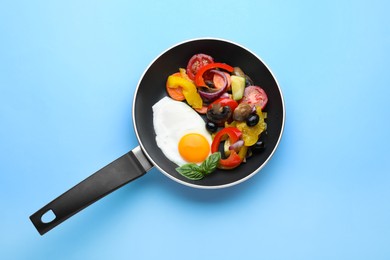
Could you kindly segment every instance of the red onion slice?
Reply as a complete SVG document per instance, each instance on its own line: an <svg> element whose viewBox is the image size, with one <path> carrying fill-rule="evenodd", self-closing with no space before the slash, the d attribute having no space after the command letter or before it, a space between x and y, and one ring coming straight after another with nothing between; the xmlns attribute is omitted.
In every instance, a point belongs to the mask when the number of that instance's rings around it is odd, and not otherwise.
<svg viewBox="0 0 390 260"><path fill-rule="evenodd" d="M244 144L244 141L243 140L239 140L233 144L229 146L229 150L234 150L238 151L240 147L241 148Z"/></svg>
<svg viewBox="0 0 390 260"><path fill-rule="evenodd" d="M228 84L228 80L226 76L222 71L216 70L210 70L210 72L215 73L219 75L223 78L224 82L224 86L221 88L215 91L209 92L203 90L199 90L198 92L199 94L205 102L211 102L215 100L220 97L224 92L225 94Z"/></svg>

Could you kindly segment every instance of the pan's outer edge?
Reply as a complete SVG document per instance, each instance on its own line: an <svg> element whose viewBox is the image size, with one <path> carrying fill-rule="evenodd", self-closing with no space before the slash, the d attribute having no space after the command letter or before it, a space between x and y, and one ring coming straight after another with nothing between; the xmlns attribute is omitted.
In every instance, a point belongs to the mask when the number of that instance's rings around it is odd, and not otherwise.
<svg viewBox="0 0 390 260"><path fill-rule="evenodd" d="M286 115L284 98L282 91L276 78L273 73L265 62L253 52L247 48L235 42L228 40L219 38L209 37L203 38L195 38L183 41L176 44L168 48L159 54L147 67L144 71L139 80L137 84L133 99L132 113L133 125L136 136L140 146L147 157L153 164L158 170L171 179L179 183L193 188L206 189L217 189L230 187L238 184L243 182L247 180L259 172L268 162L273 156L278 147L283 135ZM283 111L282 110L283 118L281 131L276 144L274 148L268 157L262 165L250 174L243 178L234 182L222 185L210 186L204 186L186 182L176 178L171 175L164 170L155 163L153 159L143 145L140 138L140 133L138 133L136 120L135 117L135 105L139 88L142 80L144 76L149 69L163 54L172 49L180 45L190 42L196 41L200 41L202 40L213 40L226 42L237 46L247 51L253 55L262 62L271 74L276 83L277 86L280 93Z"/></svg>

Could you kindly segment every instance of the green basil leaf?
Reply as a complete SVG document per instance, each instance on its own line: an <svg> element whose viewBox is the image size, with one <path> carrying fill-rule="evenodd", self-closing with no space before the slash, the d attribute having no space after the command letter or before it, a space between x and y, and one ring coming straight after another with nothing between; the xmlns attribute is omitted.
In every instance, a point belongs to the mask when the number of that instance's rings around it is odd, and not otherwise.
<svg viewBox="0 0 390 260"><path fill-rule="evenodd" d="M181 167L176 168L177 173L178 172L185 177L192 180L199 180L203 178L204 176L199 166L193 163L189 163L191 164L186 164L181 166Z"/></svg>
<svg viewBox="0 0 390 260"><path fill-rule="evenodd" d="M214 171L216 169L221 158L221 154L220 152L216 152L212 154L200 165L200 168L204 175L208 175Z"/></svg>

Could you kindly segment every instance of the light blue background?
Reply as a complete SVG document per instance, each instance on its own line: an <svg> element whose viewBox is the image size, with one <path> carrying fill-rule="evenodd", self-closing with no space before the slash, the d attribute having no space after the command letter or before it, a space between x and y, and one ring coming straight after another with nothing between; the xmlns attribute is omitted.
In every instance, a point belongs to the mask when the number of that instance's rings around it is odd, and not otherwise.
<svg viewBox="0 0 390 260"><path fill-rule="evenodd" d="M390 22L388 1L230 1L156 1L0 1L0 204L0 259L390 259L390 138L389 107L390 85ZM245 183L224 190L198 190L177 184L154 169L143 177L104 198L68 220L43 236L39 235L29 220L30 215L66 190L137 145L131 113L134 90L143 71L156 56L178 42L204 36L224 38L246 46L262 58L275 74L284 93L287 115L284 135L278 150L264 169Z"/></svg>

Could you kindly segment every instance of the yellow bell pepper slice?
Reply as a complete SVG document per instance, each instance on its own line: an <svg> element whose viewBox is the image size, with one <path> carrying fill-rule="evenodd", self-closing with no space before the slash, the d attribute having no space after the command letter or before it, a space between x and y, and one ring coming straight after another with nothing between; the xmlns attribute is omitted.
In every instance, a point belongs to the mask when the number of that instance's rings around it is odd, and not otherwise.
<svg viewBox="0 0 390 260"><path fill-rule="evenodd" d="M203 102L200 96L197 91L197 89L194 83L187 79L180 76L170 75L167 80L168 81L167 83L169 87L173 88L182 87L183 89L183 94L187 102L191 107L196 108L202 108L203 104Z"/></svg>
<svg viewBox="0 0 390 260"><path fill-rule="evenodd" d="M250 146L254 145L257 141L259 136L262 132L266 130L267 126L267 125L264 120L264 116L259 106L256 106L256 112L259 117L259 121L255 126L251 126L251 127L246 124L246 122L237 122L236 126L242 133L242 138L244 141L244 145L246 146Z"/></svg>

